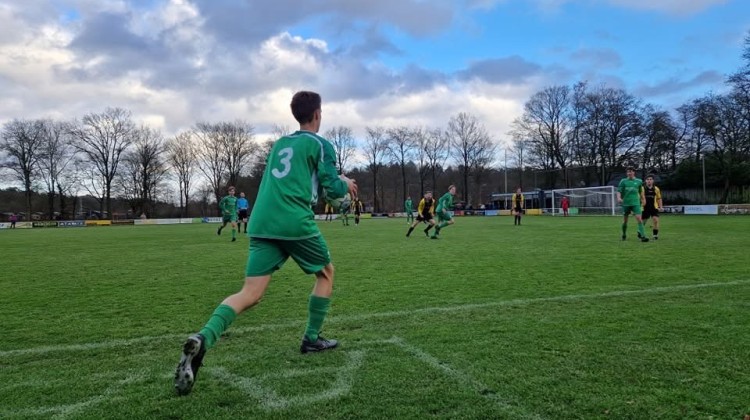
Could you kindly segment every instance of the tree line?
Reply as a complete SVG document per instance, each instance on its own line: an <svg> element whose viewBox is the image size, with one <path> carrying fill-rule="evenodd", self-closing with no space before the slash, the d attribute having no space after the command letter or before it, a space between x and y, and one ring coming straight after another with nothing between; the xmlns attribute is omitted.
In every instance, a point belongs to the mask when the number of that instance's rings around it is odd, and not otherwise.
<svg viewBox="0 0 750 420"><path fill-rule="evenodd" d="M509 172L513 186L530 187L524 173L534 173L534 186L542 189L610 185L628 164L660 175L661 181L676 189L696 187L697 173L708 166L712 173L709 183L722 189L721 202L726 202L732 189L750 184L750 35L746 36L743 53L744 65L727 78L727 94L708 93L669 111L645 102L623 89L582 83L548 86L532 95L510 130L511 145L501 157L499 142L476 116L463 112L454 115L444 127L400 126L367 126L359 139L350 127L335 126L322 133L336 149L338 170L358 179L361 197L372 211L398 211L407 196L415 197L429 190L447 189L449 183L457 184L463 202L475 205L485 203L489 192L506 189ZM217 203L229 185L256 192L274 139L291 132L288 127L273 126L271 139L258 139L253 125L245 121L200 122L168 139L160 131L135 123L129 110L111 107L72 121L14 119L3 126L0 141L0 164L23 188L25 213L32 214L32 194L43 191L47 197L46 214L67 213L71 198L83 194L96 198L101 215L114 212L113 199L125 205L130 213L152 216L157 202L178 203L181 216L208 212L209 203ZM506 165L509 152L511 169Z"/></svg>

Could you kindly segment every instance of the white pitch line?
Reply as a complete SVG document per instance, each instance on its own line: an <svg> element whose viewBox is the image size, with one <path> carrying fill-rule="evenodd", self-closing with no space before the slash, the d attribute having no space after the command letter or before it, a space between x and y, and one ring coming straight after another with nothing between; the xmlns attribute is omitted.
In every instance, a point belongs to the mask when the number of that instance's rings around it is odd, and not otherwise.
<svg viewBox="0 0 750 420"><path fill-rule="evenodd" d="M266 411L273 411L284 410L293 406L305 406L316 402L336 399L348 394L352 388L355 374L363 363L365 352L360 350L356 350L347 353L348 360L346 364L337 368L332 374L335 378L334 383L328 388L319 393L289 397L284 397L263 384L264 381L275 378L285 378L285 376L264 375L260 377L246 377L234 374L223 368L215 368L207 369L209 373L228 385L240 390L250 397L258 400L261 408ZM313 374L315 370L310 370L304 373ZM295 377L299 372L295 371L291 377Z"/></svg>
<svg viewBox="0 0 750 420"><path fill-rule="evenodd" d="M327 324L339 324L357 321L363 321L384 318L396 318L429 314L447 313L514 306L519 306L550 302L559 302L616 297L632 296L674 292L697 289L745 285L750 284L750 280L737 280L727 282L691 284L630 290L624 290L586 294L578 294L533 298L516 299L512 300L438 307L432 307L394 311L369 313L357 315L333 316L326 321ZM104 349L170 340L177 341L186 338L188 334L168 334L159 336L148 336L89 343L62 345L44 346L32 348L0 351L0 357L7 357L31 355L40 355L58 352L83 351L98 349ZM294 328L303 328L305 320L301 320L275 324L270 324L232 329L231 334L238 334Z"/></svg>
<svg viewBox="0 0 750 420"><path fill-rule="evenodd" d="M421 349L406 342L402 339L398 337L392 337L392 342L407 353L426 364L474 390L481 396L495 403L504 413L509 415L513 418L534 419L542 419L539 415L526 412L523 408L515 405L505 400L494 392L491 388L469 374L460 370L456 369Z"/></svg>

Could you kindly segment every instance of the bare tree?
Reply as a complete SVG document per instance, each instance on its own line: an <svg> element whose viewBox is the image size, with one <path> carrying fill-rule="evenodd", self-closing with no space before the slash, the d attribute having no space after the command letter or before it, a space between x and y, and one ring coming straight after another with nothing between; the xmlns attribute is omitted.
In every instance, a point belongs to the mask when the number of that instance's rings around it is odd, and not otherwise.
<svg viewBox="0 0 750 420"><path fill-rule="evenodd" d="M641 174L644 178L648 171L657 170L663 172L674 169L676 165L676 156L674 155L678 140L677 130L669 113L659 109L652 105L648 105L643 108L642 115L641 130L643 139L642 142L642 155Z"/></svg>
<svg viewBox="0 0 750 420"><path fill-rule="evenodd" d="M134 131L134 147L124 157L124 170L121 177L122 188L134 214L140 214L153 215L153 205L159 188L167 173L167 166L164 156L165 147L163 138L160 132L146 127L142 127Z"/></svg>
<svg viewBox="0 0 750 420"><path fill-rule="evenodd" d="M717 163L724 186L721 202L726 202L731 189L737 182L739 173L750 157L750 115L734 92L727 95L709 95L703 99L703 114L698 121L705 130L712 143L711 157Z"/></svg>
<svg viewBox="0 0 750 420"><path fill-rule="evenodd" d="M425 183L430 170L430 163L428 151L429 135L428 131L422 127L415 127L412 131L415 149L415 156L420 185L420 196L423 196L425 191Z"/></svg>
<svg viewBox="0 0 750 420"><path fill-rule="evenodd" d="M481 144L485 143L489 139L489 135L484 127L475 116L462 112L450 119L446 133L449 139L452 153L457 163L462 176L463 186L463 195L466 202L470 201L469 192L469 178L472 168L474 156L476 155Z"/></svg>
<svg viewBox="0 0 750 420"><path fill-rule="evenodd" d="M571 100L570 88L566 86L550 86L536 93L525 103L523 115L514 122L514 126L519 135L529 140L530 152L549 177L547 184L554 184L555 169L559 167L565 169L569 162L568 132L570 123L569 117ZM569 181L565 178L565 184L569 186ZM567 177L567 171L563 171L564 175Z"/></svg>
<svg viewBox="0 0 750 420"><path fill-rule="evenodd" d="M43 143L41 147L42 156L39 162L39 173L46 186L48 197L48 216L51 221L54 217L54 205L56 193L60 184L60 179L67 170L74 158L74 154L69 134L70 130L69 124L64 123L51 120L44 120L44 127L45 129ZM64 200L61 192L61 213L63 212Z"/></svg>
<svg viewBox="0 0 750 420"><path fill-rule="evenodd" d="M212 124L199 122L195 125L194 132L196 139L196 147L198 159L198 167L205 177L212 189L217 206L223 195L223 187L228 180L228 165L225 156L226 151L221 137L216 134Z"/></svg>
<svg viewBox="0 0 750 420"><path fill-rule="evenodd" d="M449 155L449 145L448 138L442 130L438 129L434 129L427 132L427 138L424 147L430 169L432 176L432 184L431 189L434 190L437 188L437 178L438 170L442 170L443 167Z"/></svg>
<svg viewBox="0 0 750 420"><path fill-rule="evenodd" d="M336 162L339 173L345 173L348 168L347 165L349 160L353 157L356 150L355 140L351 128L342 126L337 126L326 131L324 136L333 146L336 153L337 162Z"/></svg>
<svg viewBox="0 0 750 420"><path fill-rule="evenodd" d="M232 123L222 122L213 124L202 122L196 124L194 131L197 140L198 162L201 171L212 186L217 204L222 198L225 185L235 185L241 175L251 163L255 153L254 130L253 126L241 121Z"/></svg>
<svg viewBox="0 0 750 420"><path fill-rule="evenodd" d="M256 145L254 141L254 126L240 120L233 123L223 123L217 124L215 128L223 140L224 146L226 150L226 155L229 185L236 185L240 177L251 163Z"/></svg>
<svg viewBox="0 0 750 420"><path fill-rule="evenodd" d="M111 207L112 188L122 157L132 143L135 126L131 119L131 112L120 108L107 108L103 113L97 114L93 113L85 115L80 123L75 123L70 131L75 140L74 144L76 148L90 165L92 177L91 182L91 187L100 193L103 200L100 200L100 212L104 212L104 202L111 218L112 207Z"/></svg>
<svg viewBox="0 0 750 420"><path fill-rule="evenodd" d="M387 141L386 145L388 154L393 162L399 166L400 170L402 185L402 194L401 201L405 201L407 193L407 183L406 168L407 164L411 159L412 152L416 145L413 139L413 130L406 126L391 128L386 130Z"/></svg>
<svg viewBox="0 0 750 420"><path fill-rule="evenodd" d="M373 205L376 212L380 211L380 202L378 199L378 175L385 162L387 156L388 146L388 141L386 135L386 129L382 127L366 127L367 134L364 149L367 161L367 166L373 178Z"/></svg>
<svg viewBox="0 0 750 420"><path fill-rule="evenodd" d="M512 159L519 170L519 184L515 187L523 188L523 173L526 162L529 146L529 141L521 137L516 137L512 137L512 142L511 153Z"/></svg>
<svg viewBox="0 0 750 420"><path fill-rule="evenodd" d="M197 162L197 154L191 132L181 132L168 142L166 149L167 153L167 160L174 171L178 181L180 198L179 199L182 217L187 217L189 213L189 204L191 192L191 188Z"/></svg>
<svg viewBox="0 0 750 420"><path fill-rule="evenodd" d="M38 173L38 163L43 157L43 147L45 139L45 124L43 120L20 120L16 119L4 124L2 135L2 143L0 143L0 149L8 155L7 167L15 173L16 179L23 183L26 202L26 216L29 221L33 210L31 204L32 188L32 181Z"/></svg>

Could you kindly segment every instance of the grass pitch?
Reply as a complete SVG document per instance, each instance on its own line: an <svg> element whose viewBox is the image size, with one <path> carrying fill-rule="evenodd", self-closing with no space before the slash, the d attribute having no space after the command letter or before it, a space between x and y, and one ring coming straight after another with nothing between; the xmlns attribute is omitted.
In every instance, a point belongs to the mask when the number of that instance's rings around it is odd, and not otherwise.
<svg viewBox="0 0 750 420"><path fill-rule="evenodd" d="M750 217L665 216L659 241L637 243L632 220L629 240L620 242L620 217L523 218L524 226L513 227L511 217L459 218L434 242L417 230L406 240L406 220L364 220L360 227L320 223L337 269L332 310L324 326L325 335L342 341L339 349L320 354L301 355L298 348L306 317L306 302L314 281L290 261L276 274L262 303L239 318L207 357L191 396L176 397L171 380L185 337L201 327L219 302L241 287L247 253L247 237L230 244L227 230L219 238L213 225L138 226L0 231L0 418L427 418L706 418L741 419L750 412L750 275L748 268Z"/></svg>

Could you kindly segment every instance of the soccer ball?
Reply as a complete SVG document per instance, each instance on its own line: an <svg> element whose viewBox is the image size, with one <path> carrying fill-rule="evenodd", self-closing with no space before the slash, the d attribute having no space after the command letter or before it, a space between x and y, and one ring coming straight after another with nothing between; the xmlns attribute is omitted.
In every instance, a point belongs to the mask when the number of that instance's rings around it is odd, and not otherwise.
<svg viewBox="0 0 750 420"><path fill-rule="evenodd" d="M336 211L338 211L343 208L345 209L351 206L351 196L348 192L342 197L334 199L330 199L327 197L325 197L325 201Z"/></svg>

